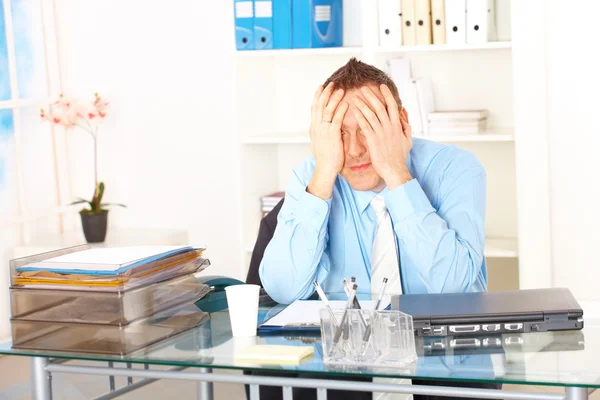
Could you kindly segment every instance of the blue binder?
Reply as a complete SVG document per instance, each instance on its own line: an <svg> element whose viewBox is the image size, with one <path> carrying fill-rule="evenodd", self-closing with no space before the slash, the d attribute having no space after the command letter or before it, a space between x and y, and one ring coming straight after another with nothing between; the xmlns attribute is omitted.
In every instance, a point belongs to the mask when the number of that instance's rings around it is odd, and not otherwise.
<svg viewBox="0 0 600 400"><path fill-rule="evenodd" d="M267 49L273 49L273 5L271 0L254 0L254 36L255 48L256 50Z"/></svg>
<svg viewBox="0 0 600 400"><path fill-rule="evenodd" d="M288 49L292 48L292 0L273 0L273 49Z"/></svg>
<svg viewBox="0 0 600 400"><path fill-rule="evenodd" d="M254 50L254 24L253 1L243 0L234 0L235 12L235 28L236 46L237 50Z"/></svg>
<svg viewBox="0 0 600 400"><path fill-rule="evenodd" d="M292 44L293 48L309 48L338 47L343 45L343 15L342 0L293 0L292 15Z"/></svg>

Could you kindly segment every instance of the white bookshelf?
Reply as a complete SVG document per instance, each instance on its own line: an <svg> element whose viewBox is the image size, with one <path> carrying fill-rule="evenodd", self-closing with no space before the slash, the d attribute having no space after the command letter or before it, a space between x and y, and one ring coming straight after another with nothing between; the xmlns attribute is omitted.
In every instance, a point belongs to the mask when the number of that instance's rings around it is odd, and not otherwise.
<svg viewBox="0 0 600 400"><path fill-rule="evenodd" d="M237 120L239 144L241 185L240 204L242 222L243 264L242 269L245 273L257 235L261 216L260 197L273 192L284 190L293 168L310 155L308 128L310 121L310 105L315 89L333 72L347 62L350 57L356 57L385 71L387 59L398 57L409 57L412 76L429 76L432 81L437 110L484 109L489 110L488 131L474 135L439 135L422 137L437 142L457 145L473 152L486 168L488 186L486 216L486 240L485 257L500 260L493 265L503 265L504 260L512 266L518 255L515 148L515 128L513 118L512 44L510 38L510 23L504 29L499 41L476 45L445 45L382 47L378 46L376 12L364 12L366 7L375 7L376 2L364 0L361 10L363 42L357 46L336 48L247 51L236 52L237 74L236 78ZM504 10L503 16L510 16L510 10ZM501 2L502 7L510 7L510 3Z"/></svg>

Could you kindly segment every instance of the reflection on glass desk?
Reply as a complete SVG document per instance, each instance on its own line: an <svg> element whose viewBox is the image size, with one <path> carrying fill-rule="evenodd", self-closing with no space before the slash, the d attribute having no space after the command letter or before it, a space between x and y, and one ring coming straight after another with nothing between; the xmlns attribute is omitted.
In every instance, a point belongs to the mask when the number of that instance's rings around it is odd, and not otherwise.
<svg viewBox="0 0 600 400"><path fill-rule="evenodd" d="M353 366L346 367L327 365L322 362L322 352L319 334L296 334L292 332L247 338L232 338L228 310L212 311L210 319L202 325L170 338L124 356L114 356L98 354L68 353L11 349L11 344L0 345L0 354L83 360L112 361L173 366L247 370L286 371L316 375L344 375L348 376L426 378L456 381L493 381L499 383L525 383L539 385L551 385L591 387L600 387L600 364L597 359L600 354L600 321L587 321L583 331L574 331L501 335L484 342L486 338L480 337L478 346L473 343L451 342L454 338L443 338L443 345L421 340L417 342L418 361L404 368L392 368ZM235 352L252 343L265 344L277 344L314 347L314 355L299 365L252 364L236 361ZM259 321L266 320L281 310L282 306L266 303L260 306Z"/></svg>

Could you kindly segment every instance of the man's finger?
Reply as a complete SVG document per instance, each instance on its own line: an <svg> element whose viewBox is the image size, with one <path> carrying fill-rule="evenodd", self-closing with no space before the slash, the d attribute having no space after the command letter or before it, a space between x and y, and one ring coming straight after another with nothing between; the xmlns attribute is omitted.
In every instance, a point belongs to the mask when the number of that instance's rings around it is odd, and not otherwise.
<svg viewBox="0 0 600 400"><path fill-rule="evenodd" d="M361 112L360 110L354 109L353 114L358 123L360 128L362 132L368 140L370 140L374 134L374 132L371 126L365 117Z"/></svg>
<svg viewBox="0 0 600 400"><path fill-rule="evenodd" d="M369 86L364 86L361 90L363 94L369 103L371 107L370 107L374 112L384 130L389 131L391 130L392 126L386 107L377 96Z"/></svg>
<svg viewBox="0 0 600 400"><path fill-rule="evenodd" d="M328 102L332 92L334 88L334 83L330 82L320 95L318 102L318 108L316 117L320 120L323 118L323 113Z"/></svg>
<svg viewBox="0 0 600 400"><path fill-rule="evenodd" d="M344 89L338 89L329 99L329 101L324 111L322 116L322 120L326 122L332 122L335 112L340 102L344 95Z"/></svg>
<svg viewBox="0 0 600 400"><path fill-rule="evenodd" d="M374 133L379 134L383 132L383 128L376 114L369 108L365 102L358 98L357 96L354 100L354 103L359 110L363 117L368 123L372 129Z"/></svg>
<svg viewBox="0 0 600 400"><path fill-rule="evenodd" d="M386 103L387 113L388 114L395 132L403 128L400 119L400 115L398 105L391 91L386 84L380 85L380 89L384 98Z"/></svg>
<svg viewBox="0 0 600 400"><path fill-rule="evenodd" d="M322 85L321 84L313 96L313 100L311 106L311 117L313 122L315 121L316 113L317 115L318 105L319 99L324 89Z"/></svg>
<svg viewBox="0 0 600 400"><path fill-rule="evenodd" d="M349 105L346 101L342 101L336 111L332 121L332 128L333 128L337 131L341 131L342 122L349 107Z"/></svg>

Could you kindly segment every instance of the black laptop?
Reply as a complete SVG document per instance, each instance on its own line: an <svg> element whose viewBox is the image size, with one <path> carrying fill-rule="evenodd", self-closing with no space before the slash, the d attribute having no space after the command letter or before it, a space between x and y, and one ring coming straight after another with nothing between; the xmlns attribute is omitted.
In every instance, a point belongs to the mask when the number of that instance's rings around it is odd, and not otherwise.
<svg viewBox="0 0 600 400"><path fill-rule="evenodd" d="M392 296L391 302L392 310L398 310L412 316L416 336L468 336L493 333L497 334L508 333L539 332L570 330L579 330L583 328L583 311L569 290L565 288L549 288L513 291L430 294L413 294Z"/></svg>

